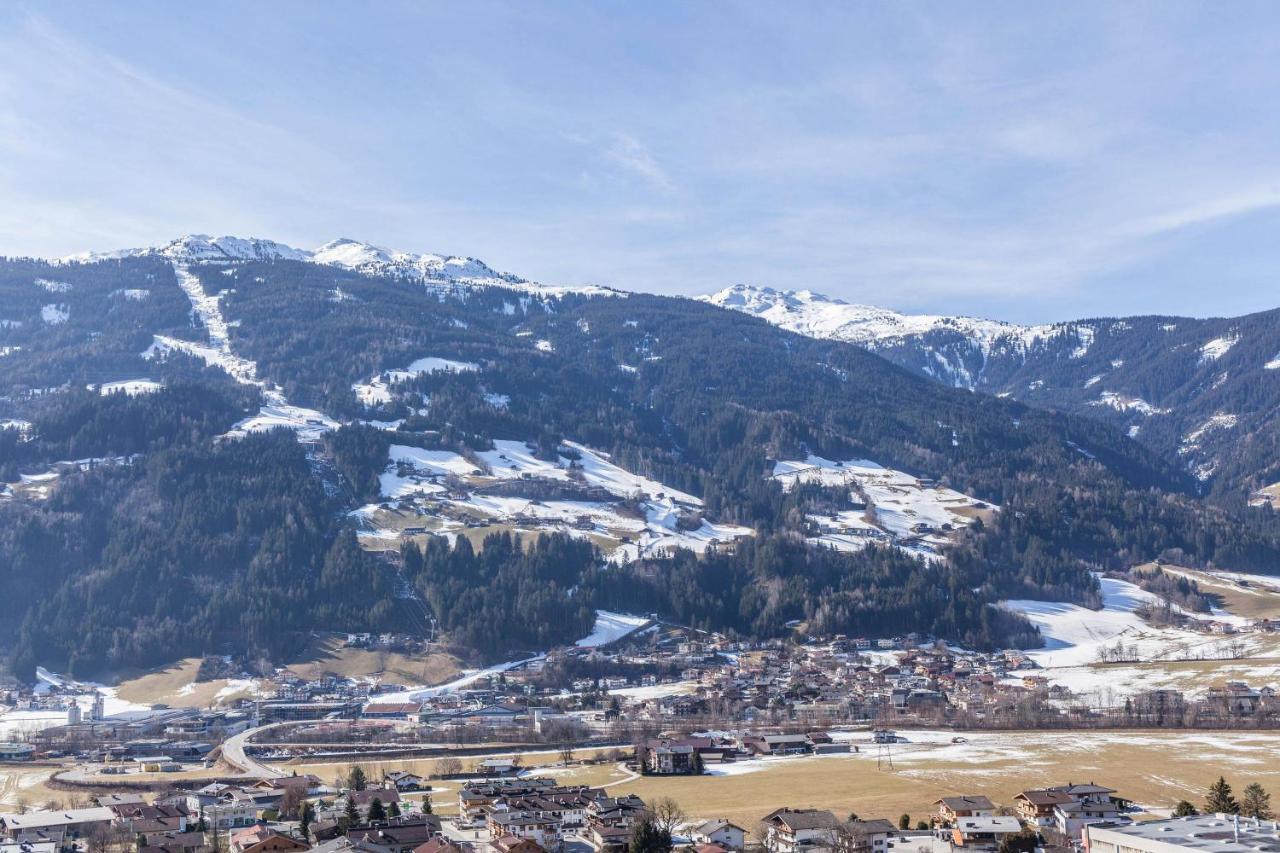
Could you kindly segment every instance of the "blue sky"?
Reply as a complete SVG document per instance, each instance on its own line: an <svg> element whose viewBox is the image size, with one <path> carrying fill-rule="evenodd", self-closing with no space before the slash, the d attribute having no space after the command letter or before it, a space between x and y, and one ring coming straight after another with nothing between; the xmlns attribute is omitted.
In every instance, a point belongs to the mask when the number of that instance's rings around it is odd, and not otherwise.
<svg viewBox="0 0 1280 853"><path fill-rule="evenodd" d="M1024 321L1135 313L1232 314L1280 306L1280 61L1280 6L1272 3L536 3L150 3L12 3L0 8L0 253L48 255L157 243L186 232L253 234L309 248L342 235L401 249L466 254L539 281L602 284L667 293L702 293L736 282L818 290L841 298L915 311L960 312Z"/></svg>

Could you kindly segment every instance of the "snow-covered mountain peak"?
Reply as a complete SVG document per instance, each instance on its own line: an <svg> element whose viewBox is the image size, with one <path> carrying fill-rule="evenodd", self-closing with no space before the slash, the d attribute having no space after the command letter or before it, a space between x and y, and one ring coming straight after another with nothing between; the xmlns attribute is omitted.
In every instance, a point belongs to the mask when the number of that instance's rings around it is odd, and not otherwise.
<svg viewBox="0 0 1280 853"><path fill-rule="evenodd" d="M367 273L475 284L523 285L531 283L513 275L498 272L477 259L426 253L422 254L396 251L348 238L341 238L325 244L311 253L311 261L331 264Z"/></svg>
<svg viewBox="0 0 1280 853"><path fill-rule="evenodd" d="M299 249L271 240L260 238L195 234L181 237L159 246L98 252L84 252L58 259L62 263L85 263L134 257L161 256L180 263L259 261L287 260L337 266L367 275L389 276L430 284L459 285L469 287L499 286L554 296L576 293L596 295L617 295L617 291L595 286L571 287L545 286L508 273L500 273L475 258L436 254L395 251L351 238L341 238L328 242L314 250Z"/></svg>
<svg viewBox="0 0 1280 853"><path fill-rule="evenodd" d="M1029 340L1049 334L1050 327L1031 327L998 321L962 316L907 314L872 306L852 304L808 290L782 291L771 288L739 284L701 298L710 303L755 315L784 328L814 337L839 339L863 345L873 346L938 331L951 331L971 339L984 348L999 340Z"/></svg>
<svg viewBox="0 0 1280 853"><path fill-rule="evenodd" d="M700 298L708 303L754 315L772 324L809 337L846 341L880 353L906 349L925 353L919 371L955 386L973 388L981 381L987 359L996 351L1020 358L1038 344L1067 335L1073 347L1071 358L1081 358L1088 350L1096 331L1089 322L1030 326L966 316L909 314L872 306L851 304L808 290L791 291L740 284Z"/></svg>
<svg viewBox="0 0 1280 853"><path fill-rule="evenodd" d="M736 284L711 295L700 298L713 304L757 315L780 307L789 311L796 311L809 304L822 303L837 305L846 305L843 301L807 290L793 291L780 291L770 287L761 287L744 284Z"/></svg>
<svg viewBox="0 0 1280 853"><path fill-rule="evenodd" d="M269 260L285 259L292 260L309 260L309 253L271 240L230 236L212 237L200 233L180 237L160 246L122 249L103 252L83 252L57 259L63 263L89 263L105 260L158 255L181 262Z"/></svg>
<svg viewBox="0 0 1280 853"><path fill-rule="evenodd" d="M160 254L175 260L186 261L230 261L253 260L306 260L308 253L275 241L251 237L245 238L232 236L210 237L206 235L185 235L156 250ZM145 254L151 250L141 250Z"/></svg>

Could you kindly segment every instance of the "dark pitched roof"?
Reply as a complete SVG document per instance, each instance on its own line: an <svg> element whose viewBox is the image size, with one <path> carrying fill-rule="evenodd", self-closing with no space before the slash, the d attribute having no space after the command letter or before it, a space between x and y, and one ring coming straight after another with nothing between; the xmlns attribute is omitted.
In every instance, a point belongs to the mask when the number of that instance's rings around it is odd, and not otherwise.
<svg viewBox="0 0 1280 853"><path fill-rule="evenodd" d="M829 811L814 809L779 809L767 816L766 821L781 823L793 830L833 828L837 823L835 816Z"/></svg>
<svg viewBox="0 0 1280 853"><path fill-rule="evenodd" d="M976 810L987 810L994 809L994 805L990 799L982 795L958 795L960 796L945 797L935 802L943 804L953 811Z"/></svg>

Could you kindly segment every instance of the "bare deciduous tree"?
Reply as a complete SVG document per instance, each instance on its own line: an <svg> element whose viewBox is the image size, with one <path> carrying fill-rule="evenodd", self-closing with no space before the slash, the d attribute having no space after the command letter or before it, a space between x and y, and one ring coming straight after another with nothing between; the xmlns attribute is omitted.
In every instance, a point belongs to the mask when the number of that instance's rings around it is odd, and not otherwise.
<svg viewBox="0 0 1280 853"><path fill-rule="evenodd" d="M676 829L687 821L687 816L676 800L670 797L661 797L654 800L650 805L649 809L655 823L659 828L669 833L674 833Z"/></svg>

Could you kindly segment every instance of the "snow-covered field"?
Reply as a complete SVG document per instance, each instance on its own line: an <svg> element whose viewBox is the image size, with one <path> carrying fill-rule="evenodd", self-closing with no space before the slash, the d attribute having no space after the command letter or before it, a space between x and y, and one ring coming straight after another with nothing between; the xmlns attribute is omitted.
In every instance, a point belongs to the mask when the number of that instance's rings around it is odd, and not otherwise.
<svg viewBox="0 0 1280 853"><path fill-rule="evenodd" d="M73 698L86 717L93 704L95 693L103 696L103 709L106 716L143 714L152 712L150 707L129 702L118 698L115 689L90 682L78 682L41 668L37 668L37 692L48 692L49 688L55 686L78 693ZM52 726L66 724L68 716L66 710L48 709L24 710L15 709L0 714L0 740L12 739L19 736L33 733Z"/></svg>
<svg viewBox="0 0 1280 853"><path fill-rule="evenodd" d="M258 414L239 422L226 434L230 437L240 437L251 433L268 431L279 427L293 430L301 441L316 441L326 432L337 429L340 423L315 410L284 404L262 405Z"/></svg>
<svg viewBox="0 0 1280 853"><path fill-rule="evenodd" d="M574 644L579 647L597 647L612 644L647 625L651 622L647 617L622 614L598 610L593 632Z"/></svg>
<svg viewBox="0 0 1280 853"><path fill-rule="evenodd" d="M138 456L118 457L95 457L76 460L63 460L52 463L49 470L35 474L19 474L19 482L23 495L29 499L42 500L49 496L51 488L64 472L71 470L84 470L103 465L119 465L132 464ZM0 497L12 497L11 493L7 491L0 491Z"/></svg>
<svg viewBox="0 0 1280 853"><path fill-rule="evenodd" d="M1250 586L1257 587L1263 587L1276 592L1280 592L1280 576L1263 575L1226 571L1213 571L1212 575L1234 581L1238 583L1243 582L1247 586L1241 587L1244 591L1258 591L1249 589Z"/></svg>
<svg viewBox="0 0 1280 853"><path fill-rule="evenodd" d="M860 501L865 495L867 510L842 511L836 517L810 516L809 520L823 532L809 540L843 550L858 550L878 539L892 539L908 550L929 557L937 557L940 547L948 542L947 529L967 526L974 517L958 510L998 509L952 489L924 484L918 478L867 460L834 461L811 455L804 460L782 460L775 464L773 475L788 490L797 483L813 483L861 490L861 496L855 490L851 497ZM903 539L915 540L908 544Z"/></svg>
<svg viewBox="0 0 1280 853"><path fill-rule="evenodd" d="M49 325L60 325L68 321L70 316L69 308L65 305L59 304L51 304L41 307L41 318L43 322Z"/></svg>
<svg viewBox="0 0 1280 853"><path fill-rule="evenodd" d="M1148 416L1160 414L1168 414L1170 410L1157 407L1139 398L1129 396L1116 392L1106 391L1101 394L1099 400L1090 402L1089 405L1110 407L1122 412L1135 412Z"/></svg>
<svg viewBox="0 0 1280 853"><path fill-rule="evenodd" d="M475 524L503 526L520 531L560 531L592 539L619 561L657 554L668 548L682 547L701 552L711 545L753 533L749 528L713 523L701 517L702 500L614 465L603 453L569 441L555 462L537 458L524 441L498 440L492 450L476 452L467 457L453 452L392 445L387 467L380 477L382 503L363 506L352 514L365 524L366 538L396 538L405 526L421 526L451 537ZM582 499L530 497L551 484L582 492ZM514 481L529 482L525 489Z"/></svg>
<svg viewBox="0 0 1280 853"><path fill-rule="evenodd" d="M1161 599L1124 580L1099 577L1105 606L1097 611L1071 604L1030 600L1008 600L1000 605L1023 615L1040 629L1046 646L1025 653L1044 669L1036 672L1083 695L1107 693L1122 696L1160 687L1175 687L1194 694L1207 688L1198 661L1213 660L1213 671L1218 678L1239 678L1247 681L1280 682L1280 669L1272 662L1248 660L1251 655L1271 653L1271 648L1255 634L1223 636L1180 628L1157 628L1145 622L1135 611L1145 604L1161 604ZM1196 619L1220 621L1242 626L1249 620L1217 610L1211 614L1186 614ZM1100 663L1100 653L1117 648L1123 646L1125 663ZM1222 660L1238 650L1244 653L1240 660Z"/></svg>
<svg viewBox="0 0 1280 853"><path fill-rule="evenodd" d="M1012 762L1049 765L1051 755L1076 755L1083 758L1105 747L1161 748L1169 745L1171 736L1164 732L984 732L980 731L964 732L962 743L955 743L956 732L946 730L903 730L899 734L907 739L893 746L892 759L896 768L910 773L913 768L935 767L942 764L975 767ZM1173 736L1182 748L1195 751L1207 764L1218 760L1224 766L1245 765L1263 767L1268 760L1266 744L1274 741L1274 735L1267 733L1241 732L1184 732ZM707 763L707 774L714 776L730 776L761 772L797 763L809 764L836 761L876 763L880 756L867 730L840 731L828 731L834 741L851 743L858 751L815 756L752 758L726 764Z"/></svg>
<svg viewBox="0 0 1280 853"><path fill-rule="evenodd" d="M1200 349L1200 363L1202 364L1220 359L1224 355L1239 341L1239 333L1232 332L1209 341L1202 345Z"/></svg>
<svg viewBox="0 0 1280 853"><path fill-rule="evenodd" d="M1208 433L1214 431L1234 428L1238 422L1238 417L1234 414L1218 412L1210 417L1198 427L1185 435L1180 445L1178 453L1185 455L1198 449L1202 438Z"/></svg>
<svg viewBox="0 0 1280 853"><path fill-rule="evenodd" d="M162 383L148 379L130 379L104 383L98 386L99 393L104 396L116 393L123 393L128 396L135 396L157 392L164 387Z"/></svg>
<svg viewBox="0 0 1280 853"><path fill-rule="evenodd" d="M414 361L406 368L385 371L364 382L352 384L352 389L362 404L370 407L388 403L393 399L392 386L421 375L443 372L473 372L479 370L479 364L437 357L425 357Z"/></svg>

